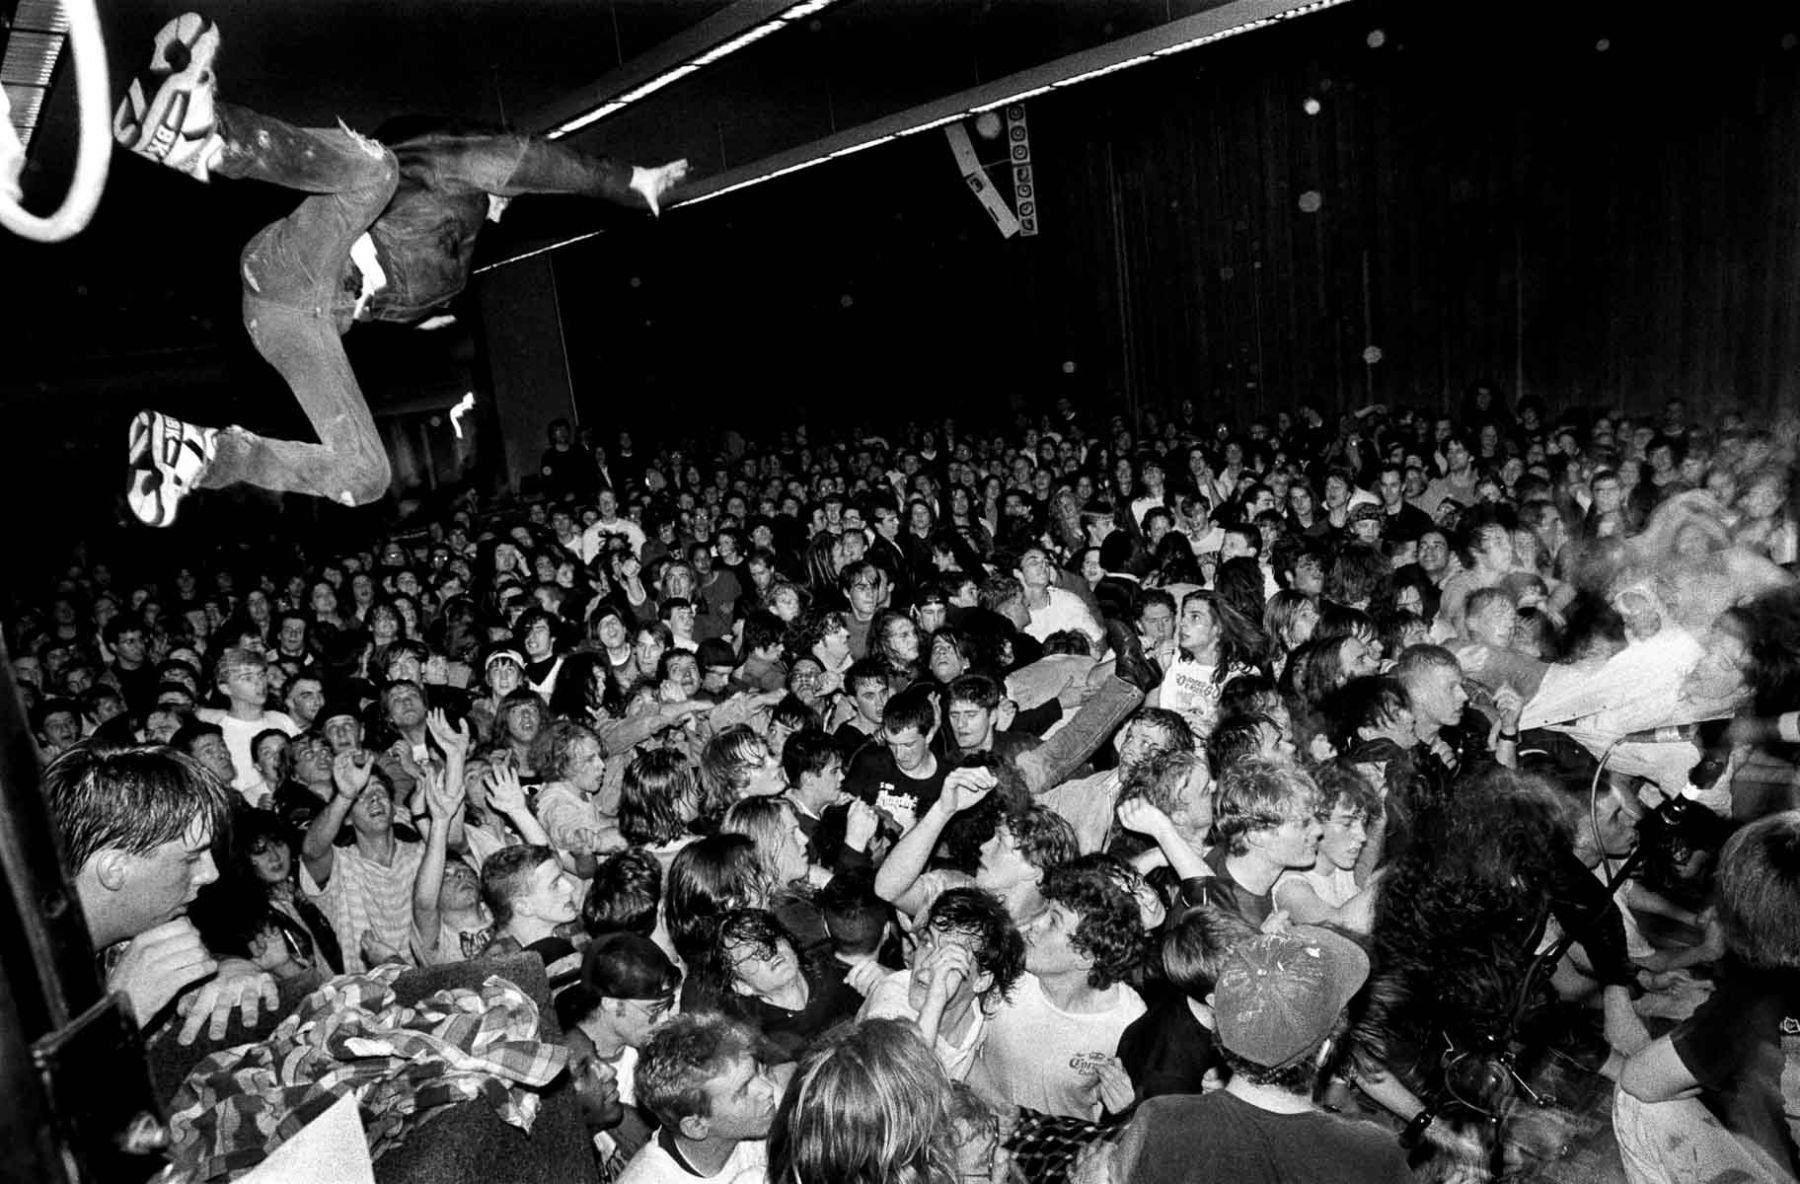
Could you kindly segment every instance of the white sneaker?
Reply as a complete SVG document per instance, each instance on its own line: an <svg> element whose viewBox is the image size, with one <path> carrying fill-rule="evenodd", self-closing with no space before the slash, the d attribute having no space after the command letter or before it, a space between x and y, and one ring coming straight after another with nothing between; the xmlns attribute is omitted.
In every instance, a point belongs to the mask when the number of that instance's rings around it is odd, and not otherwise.
<svg viewBox="0 0 1800 1184"><path fill-rule="evenodd" d="M148 526L165 527L173 523L182 497L191 492L216 455L217 429L197 427L160 412L142 411L132 420L128 435L130 473L126 499L134 515Z"/></svg>
<svg viewBox="0 0 1800 1184"><path fill-rule="evenodd" d="M205 181L224 144L216 129L215 106L216 77L212 66L220 45L219 26L196 13L187 13L165 24L155 37L148 73L141 79L132 80L112 122L115 140L134 153Z"/></svg>

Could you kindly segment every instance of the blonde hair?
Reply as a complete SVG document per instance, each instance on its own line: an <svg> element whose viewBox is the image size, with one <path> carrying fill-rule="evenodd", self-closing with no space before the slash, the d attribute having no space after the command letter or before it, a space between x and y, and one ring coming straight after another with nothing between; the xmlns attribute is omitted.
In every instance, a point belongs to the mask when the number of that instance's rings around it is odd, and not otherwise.
<svg viewBox="0 0 1800 1184"><path fill-rule="evenodd" d="M802 1058L778 1109L768 1140L770 1184L953 1184L957 1180L956 1127L949 1110L950 1084L933 1053L911 1025L898 1020L874 1019L837 1028Z"/></svg>

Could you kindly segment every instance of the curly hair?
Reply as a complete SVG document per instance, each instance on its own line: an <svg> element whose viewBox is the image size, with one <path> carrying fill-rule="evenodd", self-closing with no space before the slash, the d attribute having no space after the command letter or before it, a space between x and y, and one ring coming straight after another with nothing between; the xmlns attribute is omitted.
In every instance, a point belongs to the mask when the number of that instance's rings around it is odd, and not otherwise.
<svg viewBox="0 0 1800 1184"><path fill-rule="evenodd" d="M1076 926L1070 937L1071 948L1091 959L1087 982L1093 987L1101 990L1125 979L1140 965L1145 939L1136 902L1108 876L1096 868L1058 866L1047 870L1039 890L1047 902L1065 907L1077 916Z"/></svg>
<svg viewBox="0 0 1800 1184"><path fill-rule="evenodd" d="M1574 841L1567 798L1539 778L1494 766L1458 781L1454 808L1430 812L1419 819L1419 832L1390 872L1378 900L1370 938L1374 965L1367 1008L1353 1028L1353 1055L1419 1076L1408 1085L1434 1093L1441 1048L1478 1049L1507 1029L1550 897L1557 854L1570 852Z"/></svg>
<svg viewBox="0 0 1800 1184"><path fill-rule="evenodd" d="M576 749L585 742L594 744L604 754L604 746L595 732L587 726L568 719L555 719L547 724L532 742L530 753L532 767L546 783L566 780Z"/></svg>
<svg viewBox="0 0 1800 1184"><path fill-rule="evenodd" d="M961 936L968 941L978 969L992 976L993 984L982 996L984 1004L1004 1002L1025 971L1025 948L1023 938L1003 902L986 890L973 887L961 887L947 890L938 896L928 911L921 928L932 933Z"/></svg>

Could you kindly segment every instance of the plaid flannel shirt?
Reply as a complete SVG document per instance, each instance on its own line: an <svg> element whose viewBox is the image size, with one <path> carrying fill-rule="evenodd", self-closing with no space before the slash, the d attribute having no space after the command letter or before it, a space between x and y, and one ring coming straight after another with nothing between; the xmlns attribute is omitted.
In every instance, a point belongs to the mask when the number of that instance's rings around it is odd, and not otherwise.
<svg viewBox="0 0 1800 1184"><path fill-rule="evenodd" d="M538 1008L518 986L498 976L487 977L480 990L443 990L408 1008L395 1002L391 984L406 967L392 962L364 975L336 977L314 992L263 1041L215 1053L196 1066L171 1102L175 1178L195 1182L232 1179L250 1169L344 1094L356 1091L373 1159L395 1148L440 1109L480 1098L506 1122L529 1133L541 1099L534 1089L548 1083L567 1067L568 1049L538 1040Z"/></svg>

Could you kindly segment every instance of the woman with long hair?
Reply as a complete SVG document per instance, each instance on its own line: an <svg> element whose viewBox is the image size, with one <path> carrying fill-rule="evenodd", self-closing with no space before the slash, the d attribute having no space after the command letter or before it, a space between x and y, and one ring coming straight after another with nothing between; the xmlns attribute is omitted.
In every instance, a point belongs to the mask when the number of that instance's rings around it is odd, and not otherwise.
<svg viewBox="0 0 1800 1184"><path fill-rule="evenodd" d="M1204 589L1188 593L1183 599L1176 624L1176 635L1155 655L1166 673L1160 686L1149 696L1148 705L1174 710L1188 722L1198 740L1209 735L1217 720L1219 701L1225 684L1235 677L1252 672L1263 660L1264 642L1255 626L1214 593Z"/></svg>
<svg viewBox="0 0 1800 1184"><path fill-rule="evenodd" d="M792 803L781 797L751 797L738 802L727 811L720 826L721 834L740 834L751 838L770 893L765 905L798 940L797 949L806 956L828 957L832 939L814 895L815 889L829 880L829 873L815 865L808 857L808 839Z"/></svg>
<svg viewBox="0 0 1800 1184"><path fill-rule="evenodd" d="M954 1184L958 1181L957 1130L950 1113L951 1086L937 1060L910 1022L874 1019L837 1029L807 1052L789 1082L768 1136L770 1184Z"/></svg>
<svg viewBox="0 0 1800 1184"><path fill-rule="evenodd" d="M732 910L763 907L771 892L753 841L744 835L714 833L681 847L669 865L665 888L665 921L677 954L690 969L699 964L710 947L720 919Z"/></svg>
<svg viewBox="0 0 1800 1184"><path fill-rule="evenodd" d="M245 809L235 812L229 858L220 878L204 888L190 907L191 916L209 951L217 955L247 958L282 981L303 981L314 986L345 970L338 938L326 916L300 888L292 832L282 819L271 812Z"/></svg>

